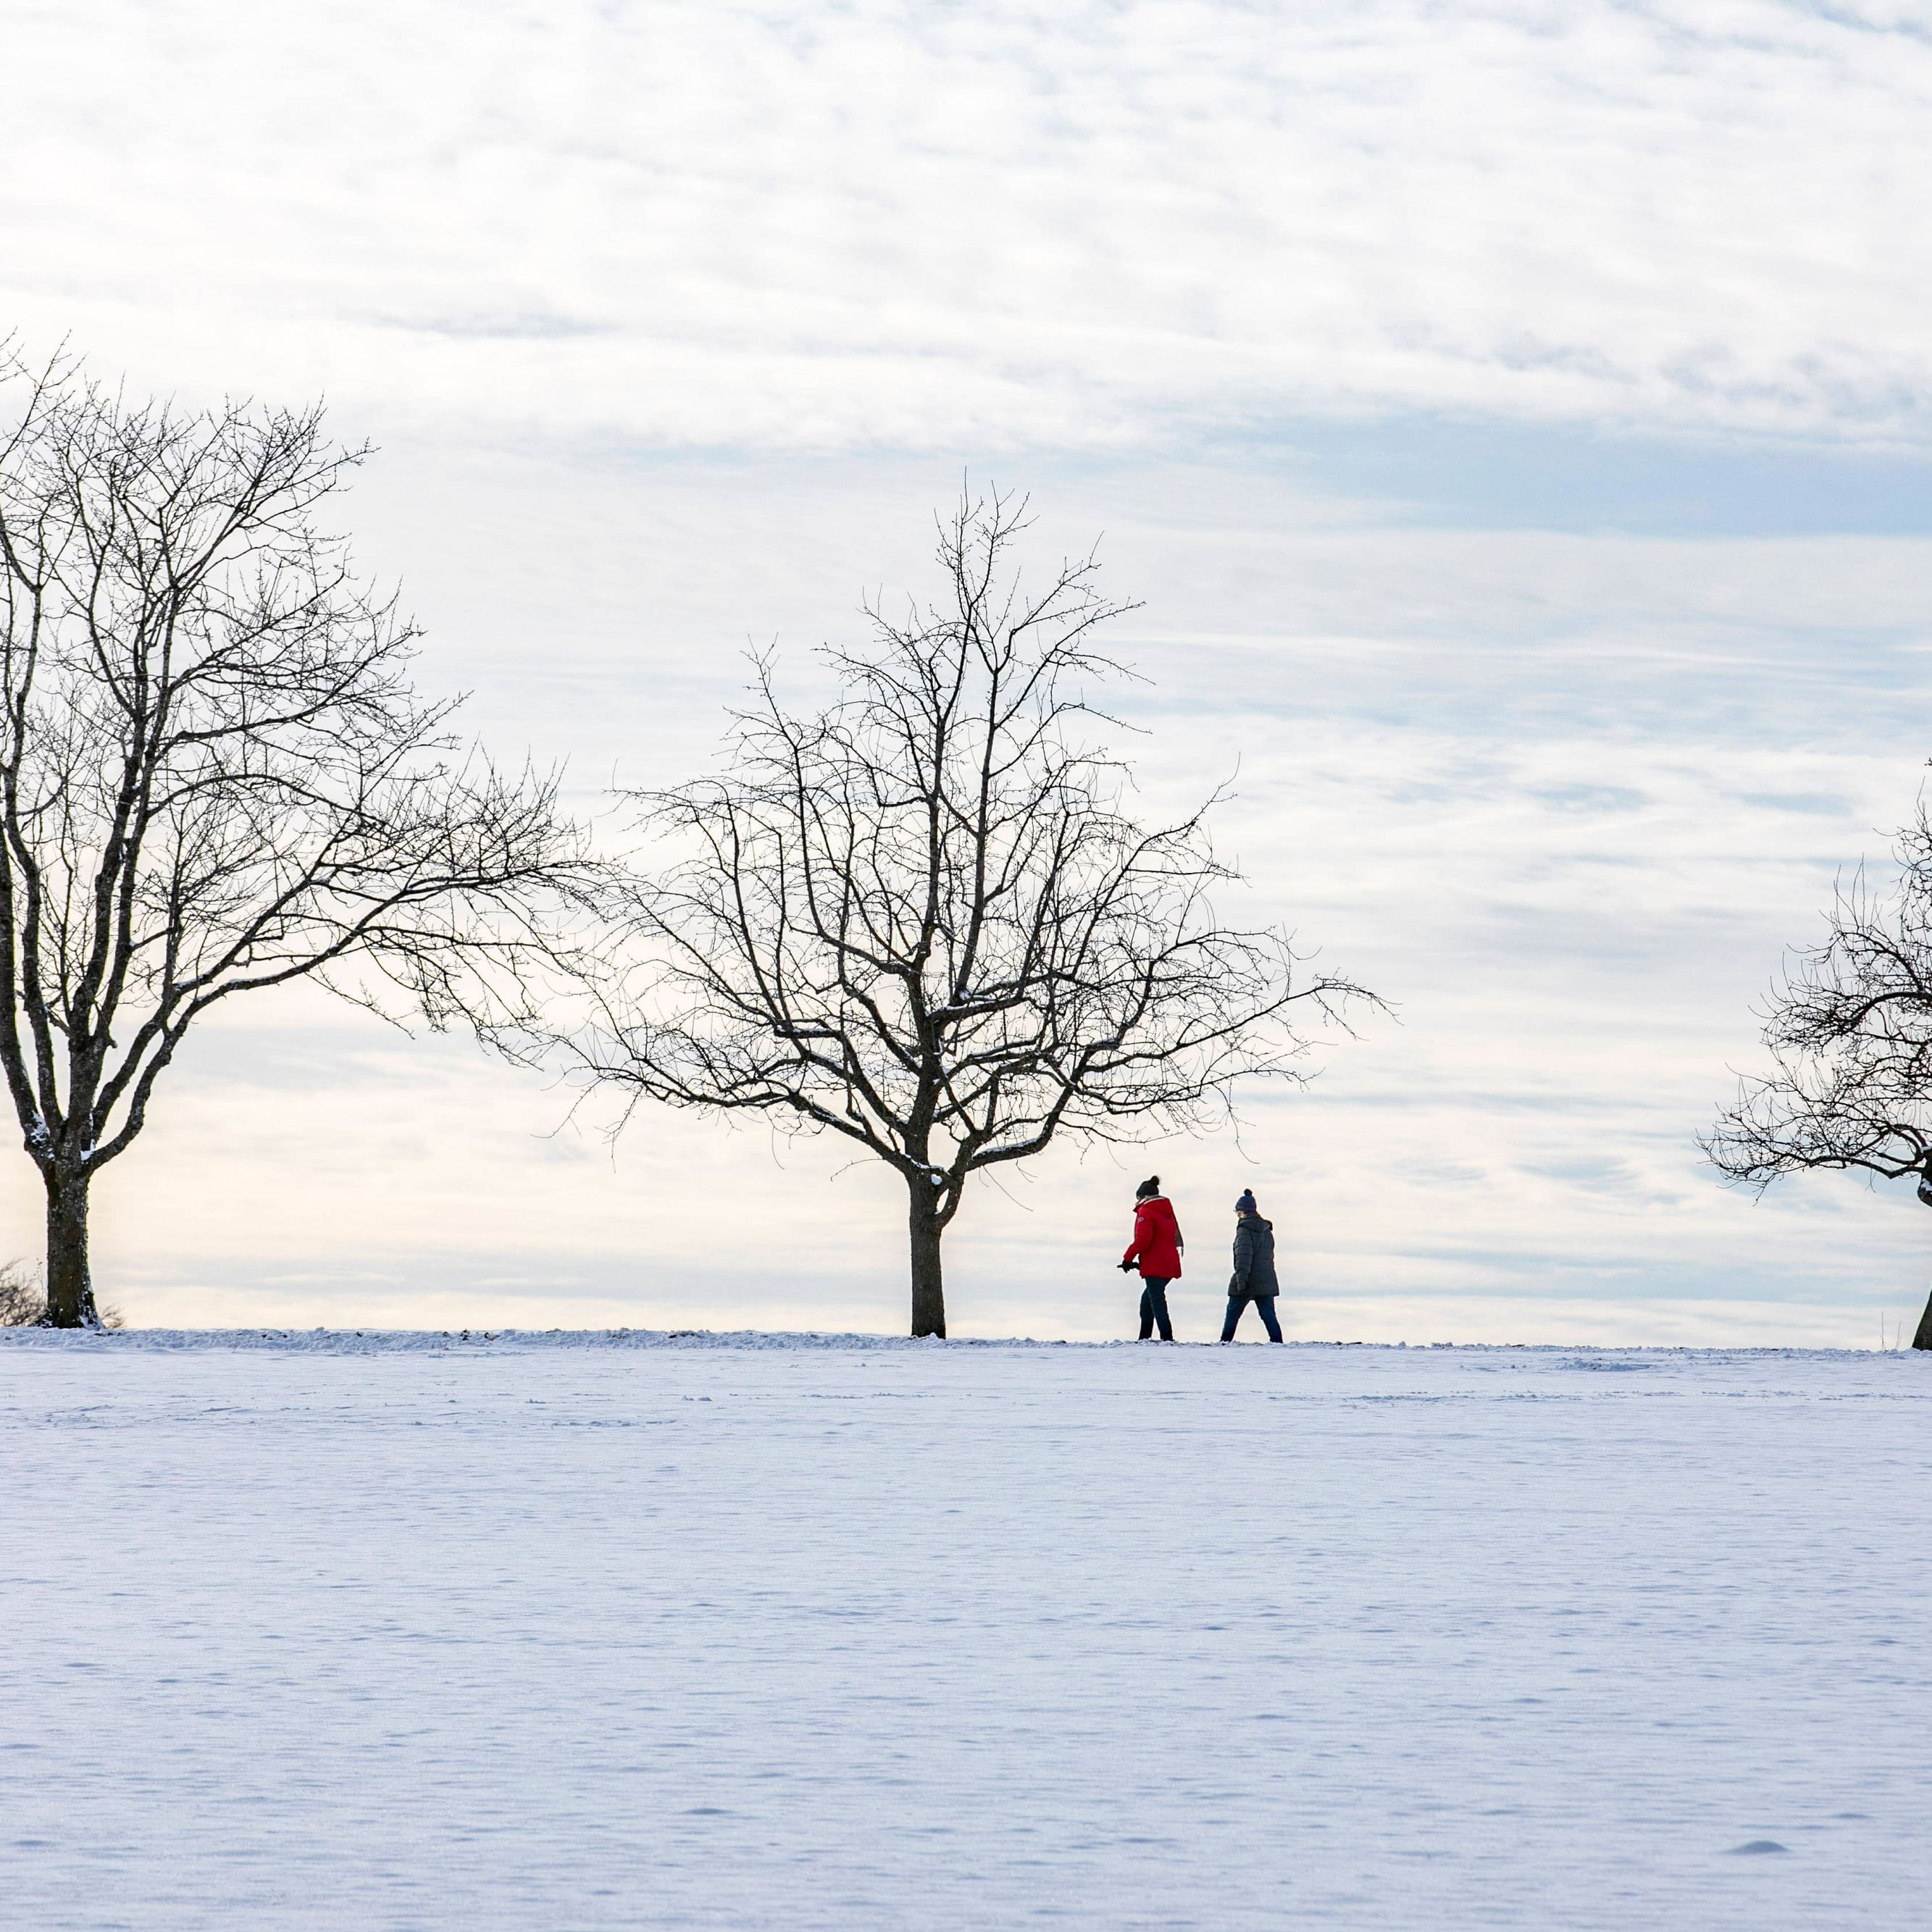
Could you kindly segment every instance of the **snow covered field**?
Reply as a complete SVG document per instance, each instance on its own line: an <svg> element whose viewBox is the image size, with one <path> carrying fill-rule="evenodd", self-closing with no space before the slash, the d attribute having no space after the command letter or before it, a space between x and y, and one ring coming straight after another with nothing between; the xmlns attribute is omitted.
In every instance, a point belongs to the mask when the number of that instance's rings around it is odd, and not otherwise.
<svg viewBox="0 0 1932 1932"><path fill-rule="evenodd" d="M1912 1355L776 1342L770 1338L46 1336L0 1337L7 1648L0 1668L0 1917L23 1929L783 1928L1916 1927L1927 1915L1926 1792L1932 1779L1932 1360Z"/></svg>

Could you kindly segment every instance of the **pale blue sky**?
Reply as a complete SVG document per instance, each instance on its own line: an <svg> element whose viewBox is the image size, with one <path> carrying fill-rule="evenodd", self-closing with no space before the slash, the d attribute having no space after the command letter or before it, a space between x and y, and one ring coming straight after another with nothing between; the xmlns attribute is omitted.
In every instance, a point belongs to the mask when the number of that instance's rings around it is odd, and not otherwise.
<svg viewBox="0 0 1932 1932"><path fill-rule="evenodd" d="M1754 1044L1748 1006L1850 863L1910 810L1927 756L1932 610L1932 256L1919 209L1932 162L1932 8L1486 4L918 7L322 5L295 16L86 1L9 10L4 166L7 314L34 347L67 337L141 387L331 398L340 433L382 445L348 512L370 567L398 577L430 633L425 676L474 689L476 724L500 752L568 757L585 788L701 767L748 637L804 652L851 622L863 586L916 583L933 507L965 469L1035 494L1048 549L1103 543L1112 588L1144 601L1121 640L1153 684L1132 703L1150 807L1241 770L1225 826L1255 896L1396 1002L1402 1018L1333 1050L1313 1093L1256 1102L1247 1142L1157 1150L1204 1258L1250 1180L1293 1231L1300 1332L1395 1338L1876 1340L1878 1313L1922 1302L1932 1216L1836 1182L1756 1208L1714 1187L1690 1143ZM103 1274L140 1318L900 1325L903 1294L896 1198L822 1149L647 1116L616 1156L554 1128L560 1099L454 1044L404 1042L298 998L201 1042L100 1202ZM953 1244L952 1309L961 1332L1114 1333L1126 1304L1109 1270L1139 1156L1049 1162L1012 1203L987 1190ZM14 1248L34 1244L31 1174L0 1175Z"/></svg>

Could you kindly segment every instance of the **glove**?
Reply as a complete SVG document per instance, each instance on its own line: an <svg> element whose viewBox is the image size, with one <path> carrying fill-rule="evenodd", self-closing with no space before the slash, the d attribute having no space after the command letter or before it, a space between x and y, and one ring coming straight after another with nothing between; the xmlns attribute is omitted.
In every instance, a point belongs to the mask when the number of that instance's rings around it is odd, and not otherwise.
<svg viewBox="0 0 1932 1932"><path fill-rule="evenodd" d="M1120 1270L1124 1273L1133 1271L1134 1264L1128 1260L1123 1260L1118 1265Z"/></svg>

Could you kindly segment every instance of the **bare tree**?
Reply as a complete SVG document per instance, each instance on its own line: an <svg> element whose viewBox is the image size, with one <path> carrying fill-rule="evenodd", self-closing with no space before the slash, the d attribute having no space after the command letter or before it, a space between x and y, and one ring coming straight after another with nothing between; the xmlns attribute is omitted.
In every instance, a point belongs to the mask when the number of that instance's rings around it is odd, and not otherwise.
<svg viewBox="0 0 1932 1932"><path fill-rule="evenodd" d="M1025 505L998 497L962 505L939 529L941 603L896 614L869 603L870 648L823 653L844 695L815 716L788 712L762 658L724 776L631 796L644 826L673 848L664 870L628 880L619 904L620 952L576 955L598 1018L571 1042L593 1079L676 1106L765 1114L791 1130L838 1134L896 1170L908 1187L913 1334L945 1334L940 1245L973 1173L1038 1154L1060 1133L1107 1141L1198 1126L1244 1075L1294 1074L1304 1044L1286 1022L1294 1007L1329 1017L1361 989L1331 976L1301 980L1286 935L1220 924L1208 894L1236 876L1213 855L1201 814L1148 831L1122 814L1124 769L1088 741L1103 718L1086 690L1120 668L1100 652L1095 632L1126 608L1100 595L1091 555L1030 587L1012 566Z"/></svg>
<svg viewBox="0 0 1932 1932"><path fill-rule="evenodd" d="M1837 892L1824 942L1796 956L1764 1015L1764 1039L1776 1062L1770 1076L1742 1080L1738 1098L1702 1144L1708 1156L1726 1178L1762 1190L1778 1176L1814 1169L1846 1169L1893 1179L1918 1174L1918 1198L1932 1205L1932 827L1922 808L1916 822L1898 836L1899 877L1888 890L1874 891L1861 872ZM1932 1300L1914 1334L1913 1348L1932 1350Z"/></svg>
<svg viewBox="0 0 1932 1932"><path fill-rule="evenodd" d="M522 1012L519 970L537 902L576 880L585 863L574 834L558 819L554 780L500 774L478 754L461 755L447 728L454 704L419 700L406 680L415 629L354 574L345 544L318 529L316 514L362 458L323 440L320 414L232 405L202 414L124 399L63 362L37 373L0 356L0 393L16 405L0 426L0 1064L46 1196L46 1319L60 1327L98 1321L87 1251L89 1188L141 1132L157 1082L196 1019L232 995L310 979L380 1010L413 1009L436 1025L465 1012L486 1028Z"/></svg>

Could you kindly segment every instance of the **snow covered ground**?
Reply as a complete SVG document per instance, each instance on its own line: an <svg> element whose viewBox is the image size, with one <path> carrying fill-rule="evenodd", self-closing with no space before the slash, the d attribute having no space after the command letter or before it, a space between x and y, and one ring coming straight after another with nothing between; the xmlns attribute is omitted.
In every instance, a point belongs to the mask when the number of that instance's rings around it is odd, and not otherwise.
<svg viewBox="0 0 1932 1932"><path fill-rule="evenodd" d="M1932 1359L1904 1354L1051 1346L659 1336L46 1336L0 1338L7 1646L0 1667L0 1916L24 1929L766 1928L1916 1927L1928 1910L1924 1797L1932 1777Z"/></svg>

